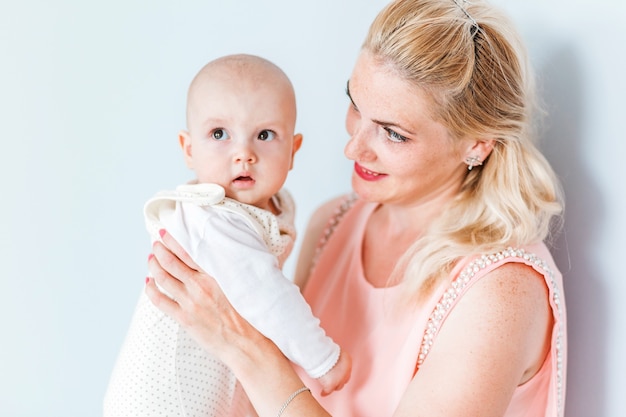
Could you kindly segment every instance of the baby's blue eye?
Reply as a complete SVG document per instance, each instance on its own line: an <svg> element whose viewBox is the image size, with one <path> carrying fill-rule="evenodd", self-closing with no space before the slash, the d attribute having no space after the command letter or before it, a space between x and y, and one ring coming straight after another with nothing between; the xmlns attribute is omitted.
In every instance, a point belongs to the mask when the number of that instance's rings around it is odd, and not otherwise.
<svg viewBox="0 0 626 417"><path fill-rule="evenodd" d="M211 137L216 140L220 140L219 141L228 139L229 137L228 133L223 129L216 129L211 133Z"/></svg>
<svg viewBox="0 0 626 417"><path fill-rule="evenodd" d="M387 133L387 137L393 142L400 143L408 141L408 138L399 134L393 130L387 127L384 127L384 129Z"/></svg>
<svg viewBox="0 0 626 417"><path fill-rule="evenodd" d="M262 141L270 141L274 139L276 135L275 132L274 132L270 130L264 130L260 132L258 136L258 139Z"/></svg>

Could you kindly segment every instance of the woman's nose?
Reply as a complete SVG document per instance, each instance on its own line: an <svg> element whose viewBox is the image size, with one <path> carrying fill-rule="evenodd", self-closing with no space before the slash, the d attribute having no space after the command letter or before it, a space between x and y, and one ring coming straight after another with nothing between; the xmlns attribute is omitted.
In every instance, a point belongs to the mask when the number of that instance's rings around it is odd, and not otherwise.
<svg viewBox="0 0 626 417"><path fill-rule="evenodd" d="M347 158L351 160L360 161L371 160L373 153L368 144L366 128L364 130L364 124L358 118L349 111L346 120L346 129L350 137L344 149L344 153Z"/></svg>
<svg viewBox="0 0 626 417"><path fill-rule="evenodd" d="M361 144L355 135L352 135L347 143L344 148L344 155L350 160L358 161L359 160L363 160L363 155L364 153Z"/></svg>

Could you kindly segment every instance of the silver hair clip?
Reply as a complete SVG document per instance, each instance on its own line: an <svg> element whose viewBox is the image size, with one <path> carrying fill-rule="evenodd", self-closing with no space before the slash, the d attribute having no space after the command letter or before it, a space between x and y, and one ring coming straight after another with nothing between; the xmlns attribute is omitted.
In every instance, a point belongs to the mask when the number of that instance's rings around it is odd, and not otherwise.
<svg viewBox="0 0 626 417"><path fill-rule="evenodd" d="M479 157L475 156L471 156L473 157L467 157L465 160L465 161L468 166L468 170L471 171L473 167L482 165L482 162Z"/></svg>
<svg viewBox="0 0 626 417"><path fill-rule="evenodd" d="M453 0L456 5L461 9L468 19L472 22L473 28L471 35L473 36L478 32L480 31L480 27L477 22L468 12L464 6L464 4L471 4L470 1L466 0Z"/></svg>

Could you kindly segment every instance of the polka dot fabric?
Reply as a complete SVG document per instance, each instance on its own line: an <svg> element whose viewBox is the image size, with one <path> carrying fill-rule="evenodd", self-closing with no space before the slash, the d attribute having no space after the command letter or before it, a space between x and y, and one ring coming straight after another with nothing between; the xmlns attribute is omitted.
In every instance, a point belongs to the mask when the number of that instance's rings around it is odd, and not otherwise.
<svg viewBox="0 0 626 417"><path fill-rule="evenodd" d="M287 191L283 189L273 197L274 204L281 210L280 216L275 216L267 211L251 205L245 205L229 198L225 198L222 203L226 207L235 207L239 210L243 210L259 224L261 225L264 232L263 238L271 253L277 256L281 268L291 252L296 236L296 232L294 224L295 209L295 205L291 196Z"/></svg>
<svg viewBox="0 0 626 417"><path fill-rule="evenodd" d="M178 324L155 308L146 296L142 293L135 314L142 320L133 320L115 368L112 374L109 389L104 399L103 417L143 417L153 416L216 417L221 416L244 417L256 415L242 388L228 368L218 360L207 354Z"/></svg>

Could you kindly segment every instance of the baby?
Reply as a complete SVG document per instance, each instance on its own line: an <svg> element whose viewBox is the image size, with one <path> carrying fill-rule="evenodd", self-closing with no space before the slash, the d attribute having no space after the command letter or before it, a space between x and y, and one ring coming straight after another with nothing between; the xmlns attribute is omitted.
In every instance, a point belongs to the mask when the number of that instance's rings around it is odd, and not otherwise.
<svg viewBox="0 0 626 417"><path fill-rule="evenodd" d="M174 190L161 192L146 203L144 210L147 227L154 239L159 239L159 230L166 229L184 248L201 268L216 279L231 302L241 315L275 343L287 357L320 382L323 396L341 388L349 379L352 361L324 332L295 285L282 274L281 268L292 248L295 237L293 200L283 185L293 165L294 156L302 144L302 135L295 134L296 106L292 84L282 70L263 58L244 54L226 56L210 62L200 70L189 87L187 103L187 130L179 133L179 140L187 166L194 171L197 179ZM112 374L104 402L104 416L182 415L187 416L246 416L255 414L241 387L226 366L206 353L177 323L162 313L142 293L125 341Z"/></svg>

